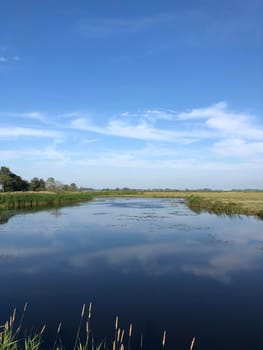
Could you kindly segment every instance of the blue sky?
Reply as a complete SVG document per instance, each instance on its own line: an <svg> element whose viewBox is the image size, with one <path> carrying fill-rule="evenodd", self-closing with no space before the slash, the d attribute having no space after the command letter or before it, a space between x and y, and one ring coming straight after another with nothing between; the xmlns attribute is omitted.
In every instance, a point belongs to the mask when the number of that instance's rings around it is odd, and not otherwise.
<svg viewBox="0 0 263 350"><path fill-rule="evenodd" d="M28 180L35 176L46 178L52 176L64 183L76 182L80 186L99 188L108 187L169 188L263 188L263 4L261 0L208 0L177 1L171 0L141 1L119 0L0 0L0 163Z"/></svg>

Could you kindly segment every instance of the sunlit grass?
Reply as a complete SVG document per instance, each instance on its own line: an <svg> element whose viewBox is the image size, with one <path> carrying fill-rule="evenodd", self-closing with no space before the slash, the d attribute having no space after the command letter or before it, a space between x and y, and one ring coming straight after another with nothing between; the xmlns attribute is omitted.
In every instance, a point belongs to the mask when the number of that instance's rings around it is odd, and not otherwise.
<svg viewBox="0 0 263 350"><path fill-rule="evenodd" d="M235 215L239 215L243 214L246 215L253 215L257 216L262 219L263 217L263 192L255 193L234 193L228 192L226 193L221 193L216 195L206 194L206 195L198 193L199 194L192 194L186 198L186 202L190 208L198 212L203 211L203 210L212 213L218 214Z"/></svg>
<svg viewBox="0 0 263 350"><path fill-rule="evenodd" d="M7 192L5 193L0 193L0 209L4 210L7 209L36 208L41 207L52 207L59 206L70 203L92 200L95 196L89 192L59 192L55 193L51 192Z"/></svg>

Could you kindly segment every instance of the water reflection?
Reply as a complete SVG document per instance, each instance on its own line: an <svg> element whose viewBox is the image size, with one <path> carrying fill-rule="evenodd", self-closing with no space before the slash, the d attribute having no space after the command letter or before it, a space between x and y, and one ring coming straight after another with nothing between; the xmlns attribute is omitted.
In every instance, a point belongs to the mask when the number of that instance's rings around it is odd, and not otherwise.
<svg viewBox="0 0 263 350"><path fill-rule="evenodd" d="M205 214L193 217L190 211L178 200L150 200L110 199L106 201L99 201L93 204L85 204L79 207L59 209L16 216L5 229L0 231L0 256L10 258L15 262L5 267L4 271L19 271L25 273L39 273L44 269L61 269L80 273L81 269L85 269L86 275L95 269L97 264L111 267L127 273L136 269L137 273L153 275L162 275L173 276L184 273L215 279L220 282L230 282L235 273L243 271L260 269L262 265L262 252L255 248L262 246L263 242L263 236L260 230L260 223L250 218L246 218L231 220L227 218L222 219ZM170 207L176 207L180 215L176 216L170 211ZM5 259L1 259L0 264L5 264ZM32 268L32 259L34 263Z"/></svg>
<svg viewBox="0 0 263 350"><path fill-rule="evenodd" d="M46 322L53 322L52 308L58 308L70 322L73 307L77 310L83 302L92 300L107 308L107 316L101 311L100 327L103 336L108 332L102 326L107 318L114 317L119 310L126 322L133 321L141 328L151 325L150 330L154 333L165 327L172 332L175 328L182 336L182 343L173 343L173 348L187 348L189 340L194 335L211 340L210 345L219 334L229 331L234 332L242 310L236 309L237 305L246 305L253 314L244 325L245 329L250 329L254 340L258 340L256 332L263 311L260 306L263 289L263 281L257 277L263 273L263 254L259 247L263 246L262 222L249 217L229 218L206 214L196 215L187 208L181 200L171 199L142 199L109 198L71 207L17 215L11 217L7 224L0 226L0 278L6 282L0 291L1 300L7 300L6 305L17 306L27 300L41 300L45 313L47 303L51 305ZM228 321L222 322L222 318L218 319L220 310L227 310ZM217 326L207 335L206 330L211 322ZM203 349L211 349L208 345L200 340ZM241 337L239 346L245 343L245 339ZM239 348L235 344L231 344L231 349ZM152 343L150 349L156 348ZM69 303L72 310L67 309Z"/></svg>

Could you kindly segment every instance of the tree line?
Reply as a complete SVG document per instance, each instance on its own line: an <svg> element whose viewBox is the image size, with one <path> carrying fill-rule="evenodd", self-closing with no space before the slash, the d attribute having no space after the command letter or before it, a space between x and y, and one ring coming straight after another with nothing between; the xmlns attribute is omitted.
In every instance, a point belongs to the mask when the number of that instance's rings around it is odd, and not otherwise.
<svg viewBox="0 0 263 350"><path fill-rule="evenodd" d="M46 181L41 178L34 177L29 181L22 179L22 177L14 173L7 167L1 165L0 172L0 191L6 192L21 191L78 191L78 186L74 183L69 184L71 185L63 184L57 180L53 177L49 177Z"/></svg>

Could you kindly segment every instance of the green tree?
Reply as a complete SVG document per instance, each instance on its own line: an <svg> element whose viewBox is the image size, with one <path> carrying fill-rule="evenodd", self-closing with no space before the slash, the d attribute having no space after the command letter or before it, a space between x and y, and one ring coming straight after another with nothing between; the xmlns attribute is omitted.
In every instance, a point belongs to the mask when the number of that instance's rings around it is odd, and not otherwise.
<svg viewBox="0 0 263 350"><path fill-rule="evenodd" d="M39 177L34 177L30 182L29 187L31 191L44 191L45 189L45 181L42 179L37 178Z"/></svg>
<svg viewBox="0 0 263 350"><path fill-rule="evenodd" d="M76 184L75 183L71 183L69 186L68 190L74 192L78 191L78 188Z"/></svg>
<svg viewBox="0 0 263 350"><path fill-rule="evenodd" d="M29 188L29 183L25 180L24 180L19 176L10 171L11 170L7 167L3 167L3 165L0 169L0 183L2 188L5 192L12 191L27 191Z"/></svg>
<svg viewBox="0 0 263 350"><path fill-rule="evenodd" d="M11 191L13 190L13 182L11 177L7 175L0 173L0 181L1 187L4 192Z"/></svg>

